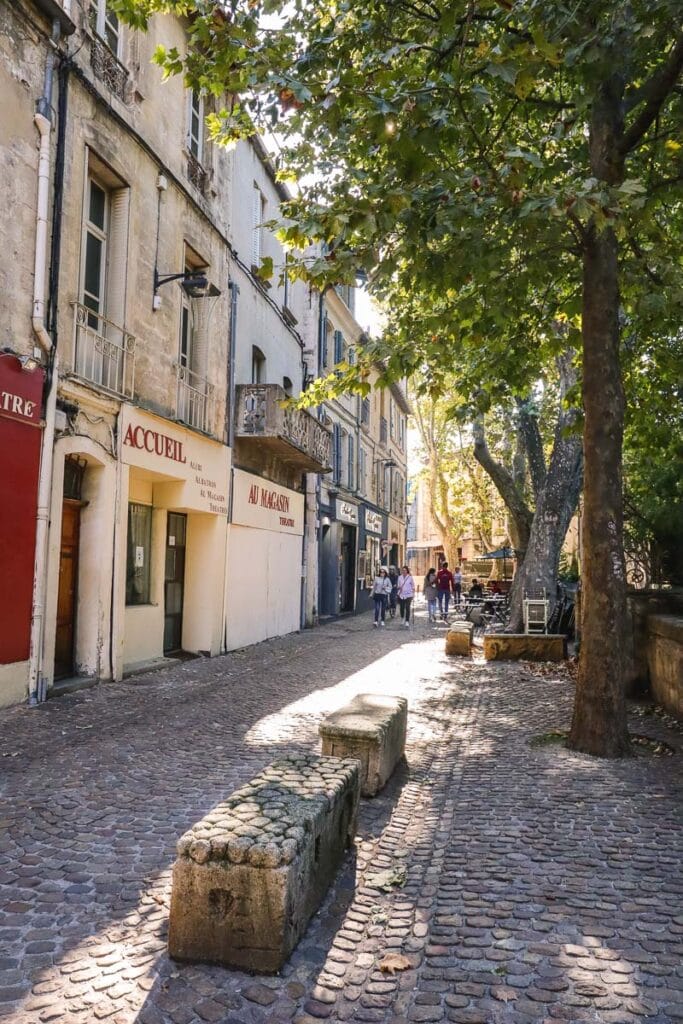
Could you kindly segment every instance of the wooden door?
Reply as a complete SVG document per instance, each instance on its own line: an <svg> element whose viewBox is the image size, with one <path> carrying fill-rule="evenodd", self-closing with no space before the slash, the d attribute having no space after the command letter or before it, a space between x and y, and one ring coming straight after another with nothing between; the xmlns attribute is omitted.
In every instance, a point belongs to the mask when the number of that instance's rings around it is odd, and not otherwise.
<svg viewBox="0 0 683 1024"><path fill-rule="evenodd" d="M55 678L62 678L74 673L74 642L77 592L79 535L81 503L66 499L63 504L56 629L55 648Z"/></svg>

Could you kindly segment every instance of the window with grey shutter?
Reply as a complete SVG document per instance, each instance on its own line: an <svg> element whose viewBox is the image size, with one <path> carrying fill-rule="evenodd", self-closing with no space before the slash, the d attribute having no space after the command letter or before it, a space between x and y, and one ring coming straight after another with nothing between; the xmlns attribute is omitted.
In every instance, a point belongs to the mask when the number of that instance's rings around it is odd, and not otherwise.
<svg viewBox="0 0 683 1024"><path fill-rule="evenodd" d="M334 333L334 363L336 364L342 361L343 355L343 335L341 331L337 330Z"/></svg>
<svg viewBox="0 0 683 1024"><path fill-rule="evenodd" d="M348 441L348 486L350 490L353 490L355 486L355 454L354 437L349 434Z"/></svg>
<svg viewBox="0 0 683 1024"><path fill-rule="evenodd" d="M336 422L333 427L333 444L334 452L333 467L334 483L341 483L341 464L342 460L341 455L341 428Z"/></svg>

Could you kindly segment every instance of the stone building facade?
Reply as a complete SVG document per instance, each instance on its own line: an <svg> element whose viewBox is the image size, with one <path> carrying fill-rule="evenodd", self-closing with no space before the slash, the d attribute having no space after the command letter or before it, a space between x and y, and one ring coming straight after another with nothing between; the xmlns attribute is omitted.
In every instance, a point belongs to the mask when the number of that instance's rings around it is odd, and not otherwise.
<svg viewBox="0 0 683 1024"><path fill-rule="evenodd" d="M371 376L372 391L367 398L347 394L325 403L320 415L332 431L332 472L321 481L319 499L319 613L324 616L368 610L371 604L370 587L377 565L401 565L405 558L406 490L407 470L407 418L410 410L403 386L377 387L382 367L376 367ZM330 373L336 363L353 360L356 347L362 343L362 331L354 316L353 289L328 289L322 299L318 350L319 374Z"/></svg>
<svg viewBox="0 0 683 1024"><path fill-rule="evenodd" d="M10 114L0 129L0 170L11 194L0 218L0 241L8 258L2 266L0 386L8 396L9 415L0 417L3 565L21 593L14 612L22 627L0 645L0 704L43 695L64 680L107 680L180 651L210 655L300 627L303 559L315 533L314 515L306 513L306 476L329 468L330 434L311 414L285 412L277 400L286 393L297 395L305 381L305 331L317 331L317 300L304 285L277 278L269 289L253 273L264 254L284 269L284 255L262 222L276 213L283 195L263 150L245 142L231 152L210 143L203 124L211 101L185 89L179 77L164 83L150 61L157 43L183 48L186 34L181 19L157 16L145 35L121 26L103 0L69 9L52 0L11 4L0 2L0 94Z"/></svg>

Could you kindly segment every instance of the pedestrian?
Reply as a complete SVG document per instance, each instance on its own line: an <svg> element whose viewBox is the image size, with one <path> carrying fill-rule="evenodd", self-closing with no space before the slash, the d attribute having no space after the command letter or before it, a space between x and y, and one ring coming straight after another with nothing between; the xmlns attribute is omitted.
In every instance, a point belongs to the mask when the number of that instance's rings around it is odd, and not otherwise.
<svg viewBox="0 0 683 1024"><path fill-rule="evenodd" d="M415 583L408 566L403 566L398 581L397 591L400 604L400 613L405 628L409 628L410 622L411 607L415 592Z"/></svg>
<svg viewBox="0 0 683 1024"><path fill-rule="evenodd" d="M398 569L393 565L389 567L388 575L392 586L391 593L389 597L389 606L390 616L393 620L395 616L397 604Z"/></svg>
<svg viewBox="0 0 683 1024"><path fill-rule="evenodd" d="M385 617L388 600L391 593L391 581L388 575L386 568L381 567L373 582L372 593L374 605L374 627L385 627Z"/></svg>
<svg viewBox="0 0 683 1024"><path fill-rule="evenodd" d="M469 596L470 600L479 601L483 600L483 586L479 583L477 578L473 578L469 592Z"/></svg>
<svg viewBox="0 0 683 1024"><path fill-rule="evenodd" d="M437 595L438 594L436 569L433 567L428 570L424 580L424 594L428 609L428 618L430 622L436 622Z"/></svg>
<svg viewBox="0 0 683 1024"><path fill-rule="evenodd" d="M441 617L442 621L447 621L450 597L453 587L453 575L448 568L448 562L444 561L441 568L437 574L437 595Z"/></svg>
<svg viewBox="0 0 683 1024"><path fill-rule="evenodd" d="M461 566L458 566L453 576L453 582L454 602L456 606L459 606L461 602L463 577L462 574Z"/></svg>

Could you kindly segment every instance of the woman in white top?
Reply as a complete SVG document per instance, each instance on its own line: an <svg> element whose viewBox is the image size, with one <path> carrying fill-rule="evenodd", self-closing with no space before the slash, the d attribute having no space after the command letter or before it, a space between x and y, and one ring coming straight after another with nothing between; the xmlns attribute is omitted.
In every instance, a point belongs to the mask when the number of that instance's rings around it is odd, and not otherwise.
<svg viewBox="0 0 683 1024"><path fill-rule="evenodd" d="M400 606L400 612L405 628L409 628L410 620L411 606L415 591L415 587L414 580L409 570L408 566L404 566L398 579L398 595Z"/></svg>
<svg viewBox="0 0 683 1024"><path fill-rule="evenodd" d="M385 568L380 568L378 574L375 576L372 589L372 594L374 605L374 627L385 627L385 618L387 603L392 590L392 583Z"/></svg>

